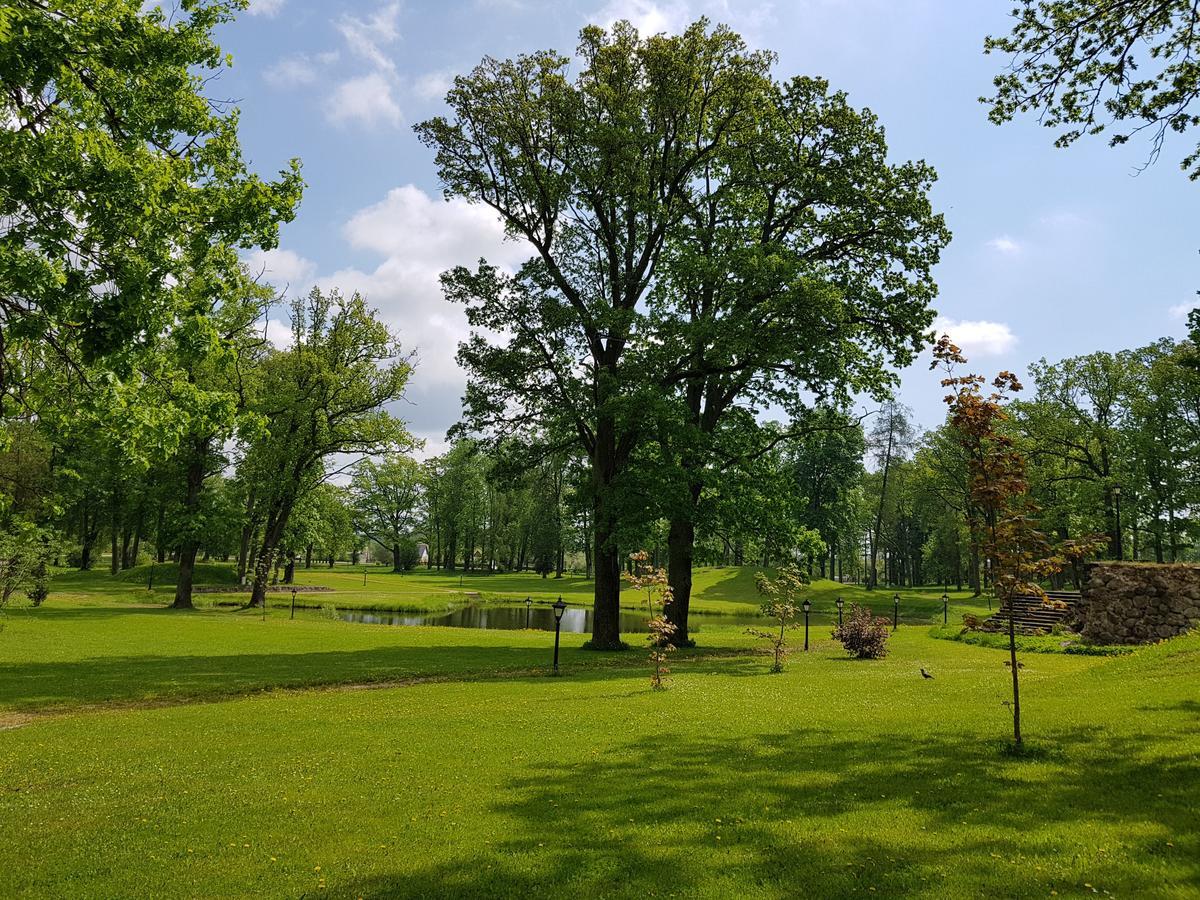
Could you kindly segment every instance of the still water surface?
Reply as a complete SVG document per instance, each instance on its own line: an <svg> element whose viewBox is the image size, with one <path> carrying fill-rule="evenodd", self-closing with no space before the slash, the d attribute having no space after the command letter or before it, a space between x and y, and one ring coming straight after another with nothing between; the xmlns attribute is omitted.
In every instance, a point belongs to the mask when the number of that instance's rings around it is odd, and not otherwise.
<svg viewBox="0 0 1200 900"><path fill-rule="evenodd" d="M553 631L555 627L553 609L547 605L534 605L527 609L525 605L475 604L457 608L451 611L434 613L415 613L368 611L345 609L339 611L340 618L346 621L371 624L434 626L504 630L519 630L527 627L540 630ZM764 621L761 617L749 616L717 615L690 612L689 617L689 628L707 623L717 625L761 625ZM568 633L591 633L593 610L582 607L568 607L563 614L562 631ZM620 628L623 633L645 632L648 616L643 612L623 610L620 615Z"/></svg>

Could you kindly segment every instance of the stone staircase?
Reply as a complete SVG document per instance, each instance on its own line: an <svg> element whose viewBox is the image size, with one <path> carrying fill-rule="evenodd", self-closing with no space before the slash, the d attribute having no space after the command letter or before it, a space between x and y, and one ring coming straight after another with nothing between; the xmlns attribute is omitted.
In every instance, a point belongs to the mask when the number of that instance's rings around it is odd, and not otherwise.
<svg viewBox="0 0 1200 900"><path fill-rule="evenodd" d="M1019 595L1013 598L1014 624L1017 633L1025 635L1041 635L1049 633L1057 623L1069 628L1078 618L1078 609L1082 596L1075 592L1047 591L1047 603L1037 596ZM1001 604L1001 610L986 620L979 626L981 631L1006 632L1008 628L1008 602Z"/></svg>

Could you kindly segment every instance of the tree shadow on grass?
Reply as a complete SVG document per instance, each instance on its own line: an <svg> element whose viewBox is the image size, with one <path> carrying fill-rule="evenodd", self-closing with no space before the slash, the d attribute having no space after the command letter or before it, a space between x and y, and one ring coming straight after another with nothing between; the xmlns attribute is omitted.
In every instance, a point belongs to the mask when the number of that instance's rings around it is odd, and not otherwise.
<svg viewBox="0 0 1200 900"><path fill-rule="evenodd" d="M78 660L0 664L0 707L16 711L59 709L92 704L131 704L226 699L263 690L431 680L479 681L483 680L544 681L551 673L550 647L463 644L428 646L388 646L354 650L196 655L135 655L93 657ZM573 647L562 649L563 681L586 681L623 678L649 671L641 653L595 654ZM748 650L691 651L677 659L677 672L690 674L753 675L764 672L762 658Z"/></svg>
<svg viewBox="0 0 1200 900"><path fill-rule="evenodd" d="M642 738L585 763L545 765L514 781L494 809L512 826L477 854L450 865L421 867L415 846L411 866L330 887L336 897L713 896L1041 896L1099 890L1126 895L1200 890L1200 851L1196 806L1200 798L1200 757L1176 739L1116 737L1099 730L1052 735L1061 752L1053 762L1012 761L965 735L924 735L909 742L887 735L851 739L825 731L803 730L743 737L658 735ZM1177 786L1164 799L1164 783Z"/></svg>

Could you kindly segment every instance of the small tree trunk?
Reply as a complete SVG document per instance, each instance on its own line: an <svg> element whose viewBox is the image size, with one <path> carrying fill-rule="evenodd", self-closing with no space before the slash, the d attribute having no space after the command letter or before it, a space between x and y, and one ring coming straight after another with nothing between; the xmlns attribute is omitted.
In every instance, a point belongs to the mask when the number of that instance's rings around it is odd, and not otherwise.
<svg viewBox="0 0 1200 900"><path fill-rule="evenodd" d="M1008 606L1009 610L1008 623L1010 662L1012 679L1014 744L1019 748L1022 744L1019 685L1019 670L1015 634L1014 602L1010 597Z"/></svg>

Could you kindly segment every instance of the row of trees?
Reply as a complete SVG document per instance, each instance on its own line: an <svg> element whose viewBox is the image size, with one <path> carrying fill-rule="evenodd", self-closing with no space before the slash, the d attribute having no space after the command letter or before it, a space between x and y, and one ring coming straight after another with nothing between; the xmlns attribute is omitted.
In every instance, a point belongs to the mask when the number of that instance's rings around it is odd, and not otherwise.
<svg viewBox="0 0 1200 900"><path fill-rule="evenodd" d="M269 181L250 171L239 150L237 109L207 93L229 60L212 39L213 31L246 7L246 0L197 0L169 10L137 0L15 0L0 11L0 297L0 528L7 536L3 572L29 570L21 560L63 553L61 537L77 546L78 565L89 567L105 539L114 571L135 562L145 543L180 563L176 606L190 606L194 566L199 552L234 554L253 580L252 602L262 604L270 571L287 545L304 545L306 524L339 505L326 485L344 456L412 447L412 440L383 407L400 396L410 371L394 337L360 298L316 291L291 305L292 336L287 348L272 347L262 335L274 298L241 261L242 250L275 247L280 225L293 218L304 185L296 159Z"/></svg>
<svg viewBox="0 0 1200 900"><path fill-rule="evenodd" d="M1098 533L1107 536L1107 557L1163 562L1195 559L1200 526L1195 513L1200 506L1200 374L1195 365L1196 335L1185 343L1165 339L1145 347L1115 353L1099 352L1051 363L1044 360L1032 365L1029 397L1011 402L1004 427L1028 461L1028 491L1040 510L1040 522L1060 542ZM892 444L891 463L868 474L863 487L879 511L879 526L870 537L871 553L883 559L873 576L897 584L949 583L981 589L986 581L984 558L967 525L976 514L969 490L968 466L953 428L948 424L917 439L901 410L898 427L887 427L888 415L881 417L871 442L878 448ZM1057 578L1078 581L1079 572L1073 568Z"/></svg>

